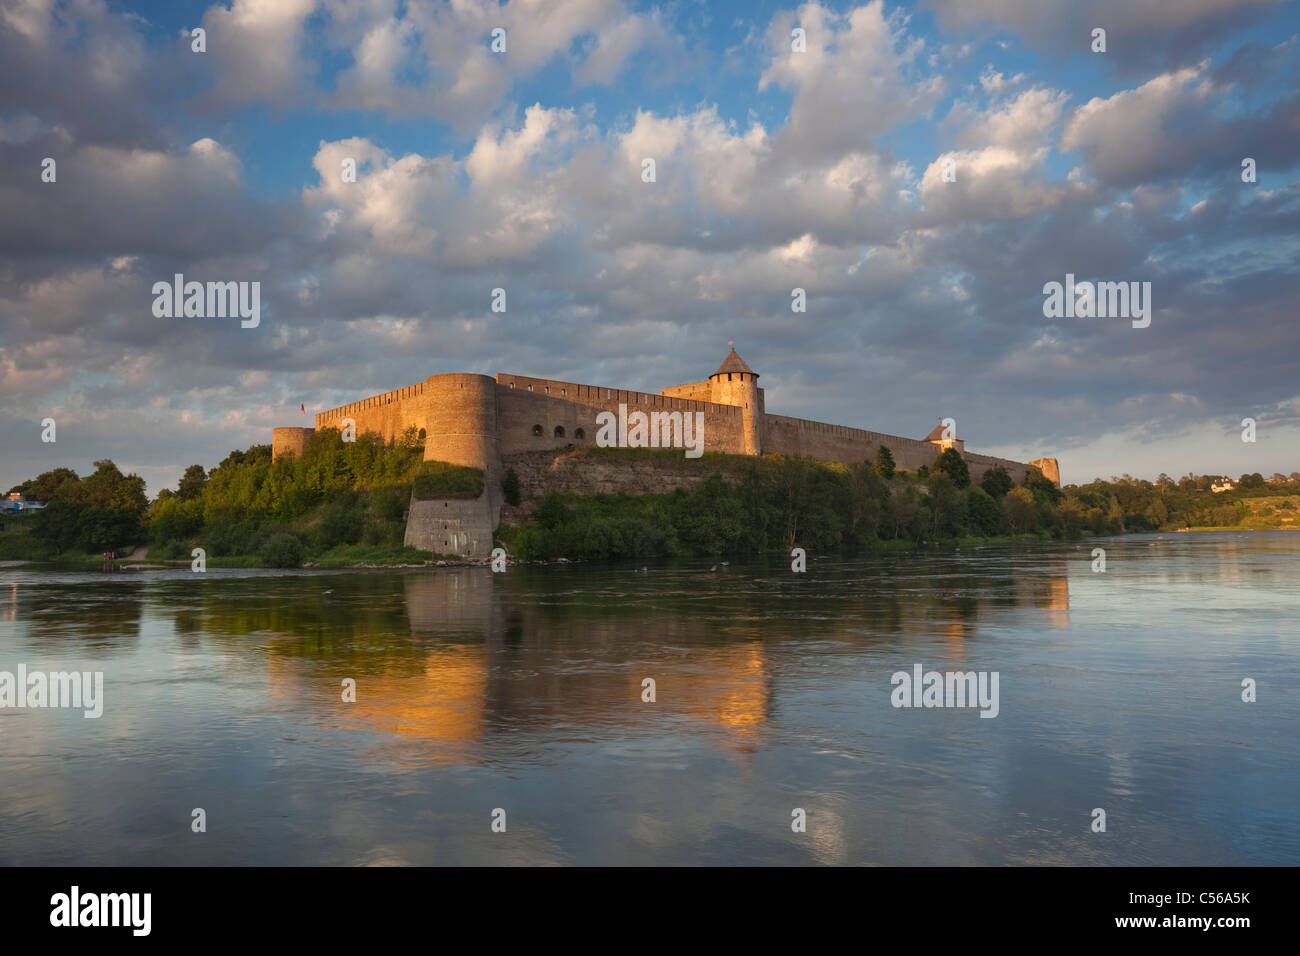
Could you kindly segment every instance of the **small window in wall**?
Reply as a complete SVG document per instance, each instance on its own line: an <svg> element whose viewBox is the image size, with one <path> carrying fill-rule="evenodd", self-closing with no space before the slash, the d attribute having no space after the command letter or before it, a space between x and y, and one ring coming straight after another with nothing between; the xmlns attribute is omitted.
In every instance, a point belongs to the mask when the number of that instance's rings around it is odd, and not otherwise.
<svg viewBox="0 0 1300 956"><path fill-rule="evenodd" d="M561 389L561 395L564 396L565 396L566 392L566 389L562 388Z"/></svg>
<svg viewBox="0 0 1300 956"><path fill-rule="evenodd" d="M426 429L422 428L418 431L418 436L421 441L423 441L427 438L427 434Z"/></svg>
<svg viewBox="0 0 1300 956"><path fill-rule="evenodd" d="M556 425L554 429L553 436L558 438L565 437L565 429L561 426Z"/></svg>
<svg viewBox="0 0 1300 956"><path fill-rule="evenodd" d="M575 438L579 440L585 439L585 433L583 428L577 428L575 431Z"/></svg>
<svg viewBox="0 0 1300 956"><path fill-rule="evenodd" d="M530 383L528 386L528 391L532 392L532 386Z"/></svg>
<svg viewBox="0 0 1300 956"><path fill-rule="evenodd" d="M535 424L532 429L532 433L534 436L541 437L543 434L543 427L539 424Z"/></svg>
<svg viewBox="0 0 1300 956"><path fill-rule="evenodd" d="M513 390L515 386L515 382L511 382L510 384L509 382L509 388Z"/></svg>

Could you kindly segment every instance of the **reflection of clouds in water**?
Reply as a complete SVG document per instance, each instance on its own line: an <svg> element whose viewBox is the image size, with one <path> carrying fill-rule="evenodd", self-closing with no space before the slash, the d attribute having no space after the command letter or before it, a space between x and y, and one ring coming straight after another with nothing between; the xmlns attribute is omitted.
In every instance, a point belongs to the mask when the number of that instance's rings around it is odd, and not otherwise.
<svg viewBox="0 0 1300 956"><path fill-rule="evenodd" d="M820 806L815 808L808 808L807 835L817 862L829 865L839 865L847 862L847 846L844 820L838 812L825 806Z"/></svg>
<svg viewBox="0 0 1300 956"><path fill-rule="evenodd" d="M602 567L318 575L159 579L143 591L110 577L17 581L0 568L0 632L18 656L48 668L82 646L103 657L107 707L92 739L78 723L0 712L7 777L0 807L0 858L49 863L72 825L92 833L79 851L93 863L300 862L356 865L714 863L920 864L1289 862L1295 851L1265 833L1292 822L1293 742L1256 721L1233 680L1222 694L1211 690L1220 673L1294 667L1294 647L1280 638L1295 567L1276 534L1238 561L1245 588L1221 587L1216 545L1173 541L1166 561L1142 539L1108 544L1111 573L1091 574L1087 549L1056 545L982 549L973 554L822 560L808 578L755 572L705 581L694 567L639 575ZM968 710L895 711L889 676L903 662L937 670L1000 670L1003 711L995 721ZM234 841L178 842L190 822L174 809L203 805L214 820L240 821ZM105 641L94 623L111 587L124 605L116 617L139 626ZM1117 840L1088 833L1088 810L1106 806ZM508 834L490 832L491 807L508 809ZM789 830L793 806L808 811L808 833ZM341 701L342 678L358 680L356 704ZM641 702L641 680L656 679L657 703ZM1225 728L1222 741L1195 731L1202 725ZM1268 706L1290 717L1295 707L1280 699Z"/></svg>
<svg viewBox="0 0 1300 956"><path fill-rule="evenodd" d="M1117 795L1126 796L1132 795L1135 791L1134 769L1130 753L1123 751L1109 751L1106 755L1109 762L1109 770L1110 792Z"/></svg>

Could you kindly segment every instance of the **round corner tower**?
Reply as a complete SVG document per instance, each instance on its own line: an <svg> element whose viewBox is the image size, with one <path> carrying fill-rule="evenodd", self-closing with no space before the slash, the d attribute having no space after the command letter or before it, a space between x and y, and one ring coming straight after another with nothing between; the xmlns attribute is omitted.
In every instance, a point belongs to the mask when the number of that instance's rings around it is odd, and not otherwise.
<svg viewBox="0 0 1300 956"><path fill-rule="evenodd" d="M301 458L306 449L309 440L314 433L315 429L310 427L274 427L272 431L272 459L279 459L288 453Z"/></svg>
<svg viewBox="0 0 1300 956"><path fill-rule="evenodd" d="M427 432L424 454L425 461L439 461L481 469L484 473L485 485L493 511L499 509L502 497L500 488L503 475L498 434L496 381L492 377L476 374L451 373L429 376L424 385L424 407Z"/></svg>
<svg viewBox="0 0 1300 956"><path fill-rule="evenodd" d="M757 381L758 373L754 372L736 352L733 347L716 372L710 376L712 402L741 408L744 443L744 454L758 456L761 452L760 425L763 413Z"/></svg>

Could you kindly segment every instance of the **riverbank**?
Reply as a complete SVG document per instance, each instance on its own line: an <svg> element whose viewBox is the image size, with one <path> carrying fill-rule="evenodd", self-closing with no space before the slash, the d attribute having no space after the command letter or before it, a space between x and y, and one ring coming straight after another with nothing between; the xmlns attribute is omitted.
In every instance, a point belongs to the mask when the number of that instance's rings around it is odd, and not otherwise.
<svg viewBox="0 0 1300 956"><path fill-rule="evenodd" d="M293 567L311 570L356 570L487 567L491 559L469 559L454 555L436 554L405 548L395 550L367 549L365 554L335 555L316 561L307 561ZM918 542L905 539L879 540L858 549L824 551L806 549L807 559L831 556L853 558L885 553L961 551L1001 544L1040 542L1051 539L1039 534L979 537L966 536ZM192 559L150 559L143 548L125 558L106 559L98 555L64 555L57 557L9 558L2 563L9 565L36 564L61 570L84 571L110 568L120 571L166 570L192 567ZM584 564L614 566L626 563L627 559L582 559L559 555L547 558L521 558L506 552L509 566ZM205 566L213 569L276 568L256 555L227 555L206 558ZM751 559L790 559L789 549L760 551L746 556ZM686 559L717 559L717 555L690 555Z"/></svg>

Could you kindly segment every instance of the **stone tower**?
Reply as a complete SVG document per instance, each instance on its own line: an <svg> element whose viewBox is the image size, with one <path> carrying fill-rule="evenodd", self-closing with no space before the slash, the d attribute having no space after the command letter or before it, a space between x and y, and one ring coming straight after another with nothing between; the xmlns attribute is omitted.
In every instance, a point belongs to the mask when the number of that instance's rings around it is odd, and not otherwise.
<svg viewBox="0 0 1300 956"><path fill-rule="evenodd" d="M1061 481L1059 471L1059 465L1056 458L1043 458L1029 462L1030 465L1039 468L1047 479L1050 480L1059 488L1061 487Z"/></svg>
<svg viewBox="0 0 1300 956"><path fill-rule="evenodd" d="M272 440L273 458L277 459L290 454L300 458L304 453L315 429L310 427L275 427L272 431Z"/></svg>
<svg viewBox="0 0 1300 956"><path fill-rule="evenodd" d="M712 402L742 407L744 453L748 455L761 455L762 444L760 431L763 412L757 380L758 376L736 352L733 347L716 372L710 376Z"/></svg>
<svg viewBox="0 0 1300 956"><path fill-rule="evenodd" d="M503 472L500 450L496 381L486 375L454 373L430 376L425 382L419 399L427 432L423 459L482 469L485 488L477 500L411 498L404 543L423 550L481 559L489 557L503 499L501 487Z"/></svg>
<svg viewBox="0 0 1300 956"><path fill-rule="evenodd" d="M492 377L476 374L451 373L431 376L425 381L422 400L427 431L424 453L425 461L438 461L480 469L484 472L486 493L494 515L498 514L502 502L500 484L503 476L499 440L496 382Z"/></svg>

